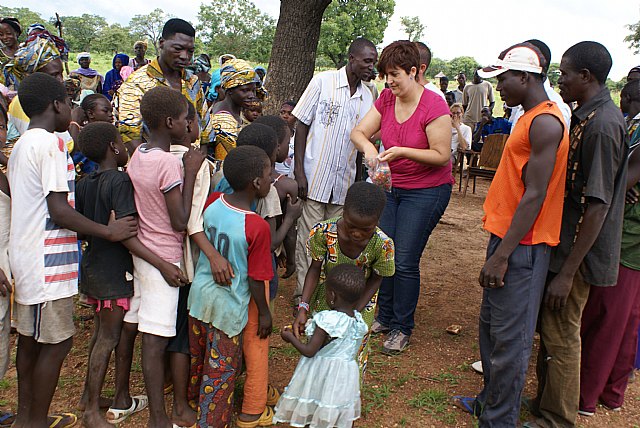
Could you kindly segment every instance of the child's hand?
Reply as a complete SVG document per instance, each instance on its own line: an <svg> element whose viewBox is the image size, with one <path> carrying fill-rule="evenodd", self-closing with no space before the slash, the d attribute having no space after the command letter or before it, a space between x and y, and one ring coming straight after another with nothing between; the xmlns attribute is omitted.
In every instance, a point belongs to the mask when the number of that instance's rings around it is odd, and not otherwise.
<svg viewBox="0 0 640 428"><path fill-rule="evenodd" d="M286 268L287 257L286 256L284 252L283 252L276 258L278 268Z"/></svg>
<svg viewBox="0 0 640 428"><path fill-rule="evenodd" d="M281 337L285 342L290 343L295 339L295 336L292 330L292 326L285 326L281 332Z"/></svg>
<svg viewBox="0 0 640 428"><path fill-rule="evenodd" d="M262 339L266 339L272 332L272 319L270 311L265 311L264 313L260 313L259 316L258 336Z"/></svg>
<svg viewBox="0 0 640 428"><path fill-rule="evenodd" d="M0 269L0 294L4 297L5 297L10 294L12 290L12 286L11 283L6 276L3 270Z"/></svg>
<svg viewBox="0 0 640 428"><path fill-rule="evenodd" d="M159 269L163 277L168 284L173 287L182 287L188 283L188 279L181 270L180 268L173 264L168 262L164 262Z"/></svg>
<svg viewBox="0 0 640 428"><path fill-rule="evenodd" d="M293 220L297 219L301 216L302 212L302 204L301 199L297 199L294 203L290 195L287 195L287 207L285 215Z"/></svg>
<svg viewBox="0 0 640 428"><path fill-rule="evenodd" d="M185 170L185 175L187 174L196 175L205 157L201 151L190 147L188 151L184 154L183 158L183 162Z"/></svg>
<svg viewBox="0 0 640 428"><path fill-rule="evenodd" d="M221 255L215 250L209 260L213 278L217 284L222 285L231 285L231 279L235 277L231 264Z"/></svg>
<svg viewBox="0 0 640 428"><path fill-rule="evenodd" d="M300 338L300 336L304 335L305 326L308 318L307 311L303 308L299 308L298 313L292 327L292 333L296 338Z"/></svg>
<svg viewBox="0 0 640 428"><path fill-rule="evenodd" d="M108 240L112 242L119 242L137 235L137 221L134 216L129 216L116 220L115 211L112 210L110 216L109 221L107 226L108 230Z"/></svg>

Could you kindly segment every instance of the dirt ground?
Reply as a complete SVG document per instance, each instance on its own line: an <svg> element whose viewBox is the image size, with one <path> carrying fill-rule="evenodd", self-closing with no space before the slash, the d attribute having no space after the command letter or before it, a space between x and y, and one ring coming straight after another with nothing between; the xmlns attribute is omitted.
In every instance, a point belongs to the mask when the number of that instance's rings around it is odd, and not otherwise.
<svg viewBox="0 0 640 428"><path fill-rule="evenodd" d="M481 293L477 280L488 238L481 226L482 204L489 183L480 181L477 193L463 198L455 188L447 211L431 237L422 259L422 290L416 314L416 325L410 347L402 355L391 357L379 353L383 338L375 338L363 392L363 417L356 423L356 427L474 427L476 423L473 418L450 404L450 397L454 395L475 395L482 386L481 376L475 373L469 365L480 357L477 342L477 323ZM77 402L81 394L87 365L87 348L92 328L92 321L81 321L81 316L90 314L88 309L78 309L77 314L77 332L73 349L64 364L57 391L52 404L51 411L75 411ZM578 427L640 428L640 381L630 385L626 395L626 402L620 413L613 413L599 406L594 417L578 417ZM271 345L270 376L272 385L282 388L286 385L298 361L298 354L292 347L282 341L278 334L273 334ZM280 295L276 301L274 326L280 327L291 322L290 297L296 282L292 278L280 283ZM12 364L4 379L0 383L0 408L17 410L17 388L14 347ZM132 369L132 393L143 393L144 387L138 350ZM145 427L148 420L146 410L122 423L120 427ZM531 365L525 392L529 396L536 388L536 379ZM105 396L113 395L113 367L110 368L104 390ZM453 324L462 325L462 332L456 336L446 333L446 327ZM531 419L523 410L522 420ZM170 408L170 398L166 406Z"/></svg>

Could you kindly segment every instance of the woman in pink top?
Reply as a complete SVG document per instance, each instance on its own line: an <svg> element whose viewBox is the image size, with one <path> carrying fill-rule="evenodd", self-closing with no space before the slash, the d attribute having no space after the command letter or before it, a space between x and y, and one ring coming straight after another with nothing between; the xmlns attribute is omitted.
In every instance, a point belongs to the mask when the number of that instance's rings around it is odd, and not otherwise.
<svg viewBox="0 0 640 428"><path fill-rule="evenodd" d="M387 195L387 203L380 221L380 228L394 240L396 248L396 271L394 276L383 279L378 298L379 313L372 327L372 333L389 332L383 348L385 353L399 353L407 347L414 324L414 315L420 291L420 258L430 235L448 205L453 182L450 157L451 123L449 108L443 98L418 84L416 77L420 65L419 52L415 45L408 41L396 41L383 50L378 65L378 69L390 88L383 90L373 107L351 134L351 138L356 147L367 157L389 162L393 187ZM368 138L380 131L385 151L379 154Z"/></svg>

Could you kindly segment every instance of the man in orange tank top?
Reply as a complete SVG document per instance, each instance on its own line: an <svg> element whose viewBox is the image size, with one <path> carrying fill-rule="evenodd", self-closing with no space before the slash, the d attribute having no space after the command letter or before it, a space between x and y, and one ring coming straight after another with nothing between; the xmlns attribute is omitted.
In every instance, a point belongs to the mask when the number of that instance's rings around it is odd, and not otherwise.
<svg viewBox="0 0 640 428"><path fill-rule="evenodd" d="M562 209L566 164L569 141L560 110L546 95L543 85L543 77L548 65L540 51L533 44L524 43L513 46L502 53L496 64L478 71L482 78L498 77L497 89L508 106L522 105L525 111L506 143L501 161L484 203L484 227L491 235L487 250L487 259L480 273L479 281L484 290L480 314L479 341L484 374L484 388L472 402L474 412L479 418L479 427L516 427L519 421L520 401L532 346L538 311L542 298L550 259L551 247L558 244L560 232L559 215Z"/></svg>

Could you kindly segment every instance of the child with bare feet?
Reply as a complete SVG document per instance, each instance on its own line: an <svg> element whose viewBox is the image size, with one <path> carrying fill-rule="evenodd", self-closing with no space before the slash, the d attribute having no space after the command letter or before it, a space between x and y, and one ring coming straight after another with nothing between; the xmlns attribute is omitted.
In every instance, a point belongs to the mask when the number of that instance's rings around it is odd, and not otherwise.
<svg viewBox="0 0 640 428"><path fill-rule="evenodd" d="M124 317L130 306L130 299L133 295L133 264L130 251L155 266L169 282L179 285L184 278L179 268L163 260L142 245L136 236L121 242L110 242L96 237L86 236L88 245L82 258L80 289L88 298L88 302L94 306L95 314L94 318L95 326L90 348L88 371L83 397L86 401L83 417L84 425L94 427L110 427L99 414L100 394L111 354L120 341ZM88 218L99 223L106 223L113 211L117 218L137 215L133 194L133 187L127 174L117 169L127 164L128 155L117 129L114 125L104 122L95 122L85 126L80 133L78 142L81 150L89 159L98 165L98 170L86 176L77 183L76 196L76 210ZM119 423L132 414L143 410L147 405L147 396L129 397L128 393L122 410L115 405L106 413L110 423ZM123 346L116 349L116 359L127 358L121 354L132 347Z"/></svg>
<svg viewBox="0 0 640 428"><path fill-rule="evenodd" d="M187 133L188 101L180 92L167 87L160 86L147 91L139 104L142 117L151 134L149 141L136 149L129 163L128 172L134 187L134 197L139 217L139 237L141 242L167 262L179 266L183 256L183 242L192 207L193 193L197 174L205 157L199 150L190 149L183 155L182 162L169 153L171 144L182 141ZM143 333L142 342L142 368L149 401L150 418L149 425L155 428L170 428L173 424L166 413L163 394L165 365L164 355L170 338L176 336L176 322L179 297L179 289L167 281L158 269L141 258L134 255L134 295L131 302L131 309L125 316L125 322L138 324L138 330ZM183 277L180 286L186 285L187 279Z"/></svg>

